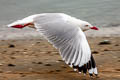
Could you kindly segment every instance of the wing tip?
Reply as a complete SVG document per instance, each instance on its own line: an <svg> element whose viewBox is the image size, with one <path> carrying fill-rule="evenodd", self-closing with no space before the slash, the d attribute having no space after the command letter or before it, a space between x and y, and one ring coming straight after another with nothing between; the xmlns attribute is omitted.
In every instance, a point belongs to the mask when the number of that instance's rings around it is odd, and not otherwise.
<svg viewBox="0 0 120 80"><path fill-rule="evenodd" d="M97 68L93 57L94 56L91 56L91 60L89 61L87 62L89 63L87 63L82 66L80 66L76 65L76 67L73 63L72 65L72 69L73 67L74 71L78 71L80 73L84 73L85 75L88 71L91 78L93 75L94 74L97 78L98 74ZM70 62L69 65L71 66Z"/></svg>

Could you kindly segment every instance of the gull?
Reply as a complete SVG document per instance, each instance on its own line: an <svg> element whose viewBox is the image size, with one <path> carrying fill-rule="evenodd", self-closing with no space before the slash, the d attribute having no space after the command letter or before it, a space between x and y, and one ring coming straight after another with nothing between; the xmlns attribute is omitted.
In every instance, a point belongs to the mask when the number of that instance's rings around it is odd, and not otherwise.
<svg viewBox="0 0 120 80"><path fill-rule="evenodd" d="M89 29L98 30L98 28L94 26L92 26L89 22L81 20L63 13L42 13L40 14L35 14L27 17L20 20L18 20L6 26L9 26L7 27L17 28L21 29L28 26L29 27L35 29L40 32L42 36L46 39L57 49L58 49L61 56L63 60L67 64L75 70L73 71L78 71L79 73L83 72L85 75L88 72L91 77L93 76L93 74L97 76L98 74L98 73L95 61L91 52L88 42L84 33L84 31L91 30Z"/></svg>

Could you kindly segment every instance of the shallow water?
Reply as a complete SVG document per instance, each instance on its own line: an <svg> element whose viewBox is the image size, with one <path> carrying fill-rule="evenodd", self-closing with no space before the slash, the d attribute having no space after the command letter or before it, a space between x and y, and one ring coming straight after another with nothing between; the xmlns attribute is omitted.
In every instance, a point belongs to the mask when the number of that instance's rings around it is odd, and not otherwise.
<svg viewBox="0 0 120 80"><path fill-rule="evenodd" d="M65 13L78 18L89 22L94 25L103 28L101 27L105 27L109 28L112 27L116 27L120 26L120 0L0 0L0 28L0 33L4 34L8 34L6 32L18 32L11 29L6 28L6 26L5 25L10 23L16 20L21 19L27 16L34 14L52 12L60 12ZM20 33L22 34L29 30L30 29L24 29L23 31L19 31L19 35ZM17 36L18 33L16 33Z"/></svg>
<svg viewBox="0 0 120 80"><path fill-rule="evenodd" d="M32 14L40 13L51 12L61 12L74 16L83 20L85 20L93 24L97 25L101 27L107 26L107 27L111 24L118 24L119 26L120 22L120 0L34 0L36 1L32 0L0 0L0 23L7 23L13 21L17 19L20 19L26 16L28 16ZM118 25L114 25L116 26Z"/></svg>

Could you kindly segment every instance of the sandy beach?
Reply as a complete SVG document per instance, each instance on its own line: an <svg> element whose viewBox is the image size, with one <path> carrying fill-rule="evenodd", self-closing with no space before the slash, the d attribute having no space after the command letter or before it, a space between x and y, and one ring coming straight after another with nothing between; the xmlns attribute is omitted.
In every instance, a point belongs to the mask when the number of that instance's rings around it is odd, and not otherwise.
<svg viewBox="0 0 120 80"><path fill-rule="evenodd" d="M79 72L74 72L72 68L71 68L63 62L58 52L54 47L45 40L41 39L21 39L17 40L0 40L0 80L90 80L90 78L88 74L85 76L82 74L77 73ZM94 77L93 76L92 80L120 80L120 41L120 37L89 37L88 40L92 50L92 52L96 61L99 72L98 78ZM106 44L99 43L105 40L106 40L110 41Z"/></svg>
<svg viewBox="0 0 120 80"><path fill-rule="evenodd" d="M120 0L0 0L0 54L0 80L120 80ZM8 26L7 25L17 20L20 20L28 16L35 14L39 14L43 13L64 13L77 18L88 22L94 26L98 27L99 31L91 30L85 32L87 39L89 43L98 68L99 74L97 78L96 77L90 78L88 74L85 76L82 74L77 73L79 72L74 72L72 68L71 68L63 62L61 57L56 49L49 43L45 40L41 38L41 35L37 31L30 28L26 27L23 29L8 28Z"/></svg>

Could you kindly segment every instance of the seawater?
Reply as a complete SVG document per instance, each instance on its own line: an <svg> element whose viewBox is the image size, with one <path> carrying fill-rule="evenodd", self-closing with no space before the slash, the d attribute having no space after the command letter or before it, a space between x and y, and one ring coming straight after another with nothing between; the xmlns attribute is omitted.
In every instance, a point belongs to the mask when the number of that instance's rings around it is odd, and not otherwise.
<svg viewBox="0 0 120 80"><path fill-rule="evenodd" d="M7 28L5 25L10 23L16 20L21 19L25 17L33 14L46 13L65 13L78 18L82 20L84 20L90 22L92 25L97 26L101 28L105 28L104 27L108 28L112 27L116 27L120 26L120 0L0 0L0 34L3 33L3 34L10 31L15 33L15 31L11 31L13 30ZM21 32L29 30L27 29L25 29Z"/></svg>

